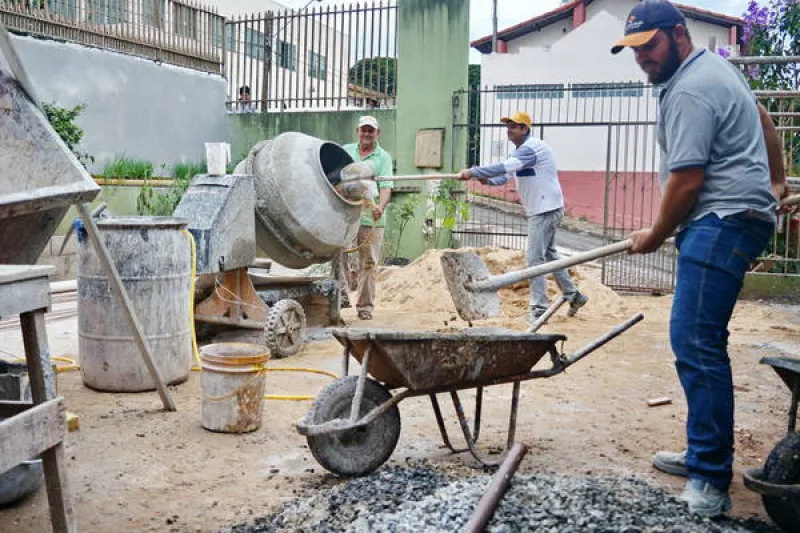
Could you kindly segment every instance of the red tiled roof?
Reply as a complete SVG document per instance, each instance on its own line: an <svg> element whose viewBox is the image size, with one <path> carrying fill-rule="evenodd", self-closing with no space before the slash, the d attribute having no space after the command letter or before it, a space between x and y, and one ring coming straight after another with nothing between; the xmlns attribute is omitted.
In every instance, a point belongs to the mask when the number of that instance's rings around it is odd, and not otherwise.
<svg viewBox="0 0 800 533"><path fill-rule="evenodd" d="M582 1L590 5L594 0L574 0L557 8L499 31L497 38L508 41L569 17L576 6ZM743 19L684 4L675 3L673 4L691 18L695 18L708 22L723 25L743 25ZM488 52L487 45L491 44L492 36L488 35L471 42L469 46Z"/></svg>

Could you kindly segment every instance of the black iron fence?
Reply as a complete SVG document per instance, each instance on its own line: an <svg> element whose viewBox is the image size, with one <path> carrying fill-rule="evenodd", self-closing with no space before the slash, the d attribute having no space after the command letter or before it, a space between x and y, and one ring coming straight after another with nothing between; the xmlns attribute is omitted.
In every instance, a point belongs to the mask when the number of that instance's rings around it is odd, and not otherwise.
<svg viewBox="0 0 800 533"><path fill-rule="evenodd" d="M222 73L222 36L225 20L212 9L195 3L172 0L0 0L0 22L13 31L72 41L77 43L115 50L143 57L213 73Z"/></svg>
<svg viewBox="0 0 800 533"><path fill-rule="evenodd" d="M378 108L394 106L396 94L397 5L374 2L344 6L313 7L302 11L287 10L234 18L225 24L225 70L229 85L227 106L230 112L238 113L314 109Z"/></svg>

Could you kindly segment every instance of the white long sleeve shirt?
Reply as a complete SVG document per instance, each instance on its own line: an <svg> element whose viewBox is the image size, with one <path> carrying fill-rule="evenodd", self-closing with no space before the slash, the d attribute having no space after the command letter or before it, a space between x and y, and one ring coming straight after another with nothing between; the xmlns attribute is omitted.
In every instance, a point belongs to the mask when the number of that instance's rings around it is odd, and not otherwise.
<svg viewBox="0 0 800 533"><path fill-rule="evenodd" d="M521 145L513 150L505 162L470 168L473 175L477 178L490 178L487 182L491 185L504 185L513 175L516 179L518 188L527 217L551 211L564 207L563 195L558 177L557 167L554 154L551 148L541 140L529 135Z"/></svg>

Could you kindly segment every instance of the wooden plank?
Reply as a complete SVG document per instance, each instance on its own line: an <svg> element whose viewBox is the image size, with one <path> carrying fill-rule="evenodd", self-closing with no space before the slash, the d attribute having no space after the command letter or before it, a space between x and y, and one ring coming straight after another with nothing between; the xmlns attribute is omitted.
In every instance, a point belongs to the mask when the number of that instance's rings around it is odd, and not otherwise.
<svg viewBox="0 0 800 533"><path fill-rule="evenodd" d="M40 311L21 313L20 322L33 402L39 403L56 398L55 388L56 380L53 370L47 341L44 312Z"/></svg>
<svg viewBox="0 0 800 533"><path fill-rule="evenodd" d="M114 292L121 304L125 318L136 342L145 364L154 380L158 393L166 410L176 411L176 406L158 369L153 360L152 353L139 320L134 311L130 300L108 251L101 239L98 228L86 204L77 204L78 210L96 253L107 274Z"/></svg>
<svg viewBox="0 0 800 533"><path fill-rule="evenodd" d="M54 533L77 533L77 524L71 502L66 473L66 463L63 444L59 444L42 453L44 475L50 510L52 528ZM62 419L61 428L67 429Z"/></svg>
<svg viewBox="0 0 800 533"><path fill-rule="evenodd" d="M21 413L35 405L31 402L19 401L2 401L0 404L0 418L8 418Z"/></svg>
<svg viewBox="0 0 800 533"><path fill-rule="evenodd" d="M0 283L0 316L9 316L41 309L44 310L48 309L50 304L49 287L48 277L40 277L42 278L24 280L7 283Z"/></svg>
<svg viewBox="0 0 800 533"><path fill-rule="evenodd" d="M17 465L57 445L64 439L67 432L65 421L65 408L61 397L35 406L15 416L0 422L0 472L4 472Z"/></svg>
<svg viewBox="0 0 800 533"><path fill-rule="evenodd" d="M7 283L49 276L56 270L54 266L46 265L0 265L0 283Z"/></svg>

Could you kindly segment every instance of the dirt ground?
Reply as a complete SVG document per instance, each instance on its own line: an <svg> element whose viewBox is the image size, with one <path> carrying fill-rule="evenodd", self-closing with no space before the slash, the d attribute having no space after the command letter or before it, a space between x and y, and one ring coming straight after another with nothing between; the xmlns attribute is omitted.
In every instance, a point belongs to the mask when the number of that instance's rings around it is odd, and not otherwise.
<svg viewBox="0 0 800 533"><path fill-rule="evenodd" d="M171 388L179 411L163 412L157 393L119 394L94 392L82 385L80 372L65 372L58 376L58 389L70 411L80 416L80 430L69 434L66 446L70 492L81 533L136 532L210 532L266 514L280 503L320 483L337 483L316 463L292 424L308 410L309 402L265 401L262 428L246 435L216 434L202 429L200 375L194 372L186 383ZM619 296L598 283L599 270L592 266L579 270L580 285L592 299L574 319L560 312L541 331L566 333L565 352L572 352L637 312L645 313L645 321L559 376L523 383L517 437L532 447L520 470L578 475L595 474L634 475L678 493L682 480L652 471L649 457L658 449L682 449L685 405L675 373L667 336L670 296ZM732 492L736 516L764 515L759 496L742 487L741 472L760 464L785 431L790 393L771 369L759 364L760 357L799 353L800 312L799 308L740 301L732 321L730 347L736 387L736 471ZM412 330L458 329L467 325L455 318L451 302L441 294L433 257L416 265L417 270L390 270L381 274L381 299L372 322L359 322L351 308L343 311L344 319L352 325ZM441 467L471 475L460 458L451 456L442 446L428 400L412 399L400 403L403 430L390 464L403 464L424 458ZM0 532L49 532L46 492L42 488L31 497L0 511ZM484 396L484 421L481 439L484 449L504 444L511 386L490 387ZM69 312L75 301L63 298L55 302L47 330L53 355L77 355L77 320ZM301 354L286 360L271 361L270 365L318 368L339 372L341 349L335 340L310 343ZM282 373L267 374L268 394L315 394L329 379L322 375ZM520 330L525 327L526 288L519 287L503 292L504 317L473 325L505 325ZM14 327L0 327L0 354L22 354L22 342ZM521 258L490 252L482 254L490 267L501 268ZM647 407L647 399L665 396L672 398L670 405ZM449 403L444 404L451 431L457 430Z"/></svg>

